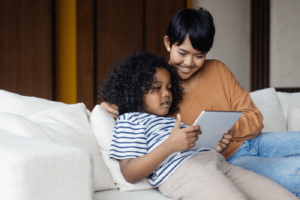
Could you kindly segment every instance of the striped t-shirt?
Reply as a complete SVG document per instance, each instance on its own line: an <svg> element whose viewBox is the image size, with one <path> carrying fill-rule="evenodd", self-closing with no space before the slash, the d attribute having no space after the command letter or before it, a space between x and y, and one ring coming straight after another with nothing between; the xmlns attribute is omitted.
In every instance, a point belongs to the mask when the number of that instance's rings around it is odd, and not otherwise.
<svg viewBox="0 0 300 200"><path fill-rule="evenodd" d="M114 132L112 139L109 157L114 159L121 160L129 158L137 158L146 154L150 152L166 140L169 136L176 122L176 119L172 117L162 117L146 113L127 113L122 115L118 117L115 127ZM147 178L151 185L155 187L159 186L163 181L167 178L182 164L184 160L199 152L204 149L196 151L192 150L188 150L180 152L176 152L172 154L153 171ZM187 127L190 125L181 124L181 128Z"/></svg>

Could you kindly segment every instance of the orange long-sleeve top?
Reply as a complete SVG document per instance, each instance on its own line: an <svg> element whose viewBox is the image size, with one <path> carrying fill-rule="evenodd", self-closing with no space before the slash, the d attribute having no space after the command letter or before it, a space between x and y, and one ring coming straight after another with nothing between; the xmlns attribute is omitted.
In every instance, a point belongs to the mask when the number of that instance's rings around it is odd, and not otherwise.
<svg viewBox="0 0 300 200"><path fill-rule="evenodd" d="M236 123L231 129L234 133L233 138L226 150L221 153L226 159L233 155L238 149L242 145L243 141L254 138L260 134L263 127L263 117L251 99L248 91L242 88L232 73L225 64L216 60L206 60L202 67L202 71L199 79L196 85L192 91L183 95L183 100L179 104L179 111L173 114L174 118L179 112L183 123L192 125L197 117L198 117L203 110L234 111L242 111L243 113Z"/></svg>

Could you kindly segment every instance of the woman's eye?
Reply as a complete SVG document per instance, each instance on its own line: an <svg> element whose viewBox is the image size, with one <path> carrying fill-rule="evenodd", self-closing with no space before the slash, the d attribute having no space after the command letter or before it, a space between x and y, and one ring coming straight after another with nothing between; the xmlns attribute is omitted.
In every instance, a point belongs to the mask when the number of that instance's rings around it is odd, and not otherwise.
<svg viewBox="0 0 300 200"><path fill-rule="evenodd" d="M159 90L161 87L153 87L153 89L155 89Z"/></svg>
<svg viewBox="0 0 300 200"><path fill-rule="evenodd" d="M166 89L171 90L173 88L168 88Z"/></svg>
<svg viewBox="0 0 300 200"><path fill-rule="evenodd" d="M204 57L202 56L195 56L200 59Z"/></svg>
<svg viewBox="0 0 300 200"><path fill-rule="evenodd" d="M187 54L179 52L179 54L185 56Z"/></svg>

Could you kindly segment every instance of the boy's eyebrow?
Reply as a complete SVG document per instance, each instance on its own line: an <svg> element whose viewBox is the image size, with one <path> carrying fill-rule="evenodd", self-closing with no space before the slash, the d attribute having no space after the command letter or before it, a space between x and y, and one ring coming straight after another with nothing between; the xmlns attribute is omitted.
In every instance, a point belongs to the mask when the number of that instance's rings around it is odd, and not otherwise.
<svg viewBox="0 0 300 200"><path fill-rule="evenodd" d="M178 49L187 53L189 53L189 52L183 49L179 49L181 48ZM204 53L200 51L200 52L196 54L204 54Z"/></svg>

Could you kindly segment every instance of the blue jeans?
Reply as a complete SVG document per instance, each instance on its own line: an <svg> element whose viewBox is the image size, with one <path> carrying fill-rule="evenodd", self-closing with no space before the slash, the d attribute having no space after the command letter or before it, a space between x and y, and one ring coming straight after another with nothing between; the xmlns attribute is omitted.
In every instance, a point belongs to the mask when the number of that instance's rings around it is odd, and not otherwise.
<svg viewBox="0 0 300 200"><path fill-rule="evenodd" d="M244 141L240 148L236 151L234 155L227 159L227 162L236 166L239 166L262 175L276 182L286 188L300 198L300 131L294 132L274 132L262 133L257 137L248 141Z"/></svg>

